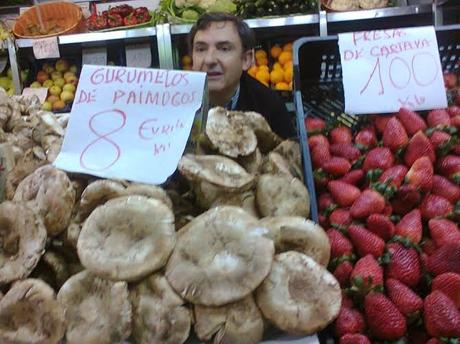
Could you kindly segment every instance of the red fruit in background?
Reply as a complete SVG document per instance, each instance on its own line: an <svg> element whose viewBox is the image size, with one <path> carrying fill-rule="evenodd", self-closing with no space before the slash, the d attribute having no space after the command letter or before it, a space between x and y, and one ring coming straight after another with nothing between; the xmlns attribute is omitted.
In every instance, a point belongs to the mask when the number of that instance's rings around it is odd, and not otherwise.
<svg viewBox="0 0 460 344"><path fill-rule="evenodd" d="M352 219L349 210L341 208L338 208L331 213L329 217L329 221L331 225L339 225L347 227L350 223L351 225Z"/></svg>
<svg viewBox="0 0 460 344"><path fill-rule="evenodd" d="M460 129L460 115L455 115L457 116L451 117L451 125L457 128L458 129Z"/></svg>
<svg viewBox="0 0 460 344"><path fill-rule="evenodd" d="M453 117L459 115L460 115L460 106L459 106L454 105L450 106L447 110L450 116Z"/></svg>
<svg viewBox="0 0 460 344"><path fill-rule="evenodd" d="M394 157L390 149L386 147L376 147L368 152L364 160L363 164L363 168L366 172L370 170L376 169L380 169L384 171L393 166L394 162Z"/></svg>
<svg viewBox="0 0 460 344"><path fill-rule="evenodd" d="M444 273L435 277L432 282L431 286L432 290L438 290L442 292L447 296L453 301L457 308L460 308L460 274L452 273Z"/></svg>
<svg viewBox="0 0 460 344"><path fill-rule="evenodd" d="M353 218L365 218L372 214L376 213L380 213L384 210L385 206L385 200L381 194L373 190L368 189L363 191L353 204L350 209L350 213Z"/></svg>
<svg viewBox="0 0 460 344"><path fill-rule="evenodd" d="M437 248L447 244L452 243L460 243L460 231L457 225L453 222L449 220L445 219L431 219L428 223L431 238L432 238Z"/></svg>
<svg viewBox="0 0 460 344"><path fill-rule="evenodd" d="M341 337L340 336L339 344L371 344L371 343L367 336L366 336L362 334L347 334Z"/></svg>
<svg viewBox="0 0 460 344"><path fill-rule="evenodd" d="M453 204L460 200L460 187L453 183L445 177L437 175L433 175L433 186L431 192L436 195L443 197Z"/></svg>
<svg viewBox="0 0 460 344"><path fill-rule="evenodd" d="M356 200L360 196L361 192L358 188L350 184L345 183L337 180L333 180L328 183L328 189L336 203L342 207L347 207L352 205Z"/></svg>
<svg viewBox="0 0 460 344"><path fill-rule="evenodd" d="M318 217L318 221L321 227L325 228L329 227L329 225L328 218L325 216L321 214L319 214Z"/></svg>
<svg viewBox="0 0 460 344"><path fill-rule="evenodd" d="M363 180L364 176L364 171L361 169L355 169L357 170L352 170L350 171L342 177L339 180L352 185L357 185Z"/></svg>
<svg viewBox="0 0 460 344"><path fill-rule="evenodd" d="M421 312L423 308L423 300L411 289L404 284L397 280L389 278L385 283L386 288L386 292L389 297L396 306L401 313L407 317L412 315L417 312Z"/></svg>
<svg viewBox="0 0 460 344"><path fill-rule="evenodd" d="M311 158L313 166L316 168L322 167L324 163L328 161L332 158L328 147L323 145L317 145L312 148L311 153Z"/></svg>
<svg viewBox="0 0 460 344"><path fill-rule="evenodd" d="M419 209L415 209L405 215L395 226L395 234L409 239L412 243L419 243L421 240L423 231L421 213Z"/></svg>
<svg viewBox="0 0 460 344"><path fill-rule="evenodd" d="M318 198L318 207L320 211L323 211L330 207L334 206L335 204L331 194L326 192L325 193L321 193Z"/></svg>
<svg viewBox="0 0 460 344"><path fill-rule="evenodd" d="M386 204L384 208L384 209L381 214L388 217L392 215L393 213L393 209L391 205L392 204Z"/></svg>
<svg viewBox="0 0 460 344"><path fill-rule="evenodd" d="M371 118L378 133L383 133L386 126L388 122L391 118L391 116L385 115L372 115Z"/></svg>
<svg viewBox="0 0 460 344"><path fill-rule="evenodd" d="M416 132L420 131L424 131L427 127L425 122L421 116L417 113L408 109L404 108L400 108L399 113L396 115L404 127L408 135L413 136Z"/></svg>
<svg viewBox="0 0 460 344"><path fill-rule="evenodd" d="M329 148L330 145L328 140L327 137L321 134L317 134L319 135L310 136L308 139L308 141L310 149L311 149L317 145L320 145L325 146Z"/></svg>
<svg viewBox="0 0 460 344"><path fill-rule="evenodd" d="M350 129L350 128L343 126L339 126L330 131L329 135L330 141L332 144L343 143L352 143L352 133Z"/></svg>
<svg viewBox="0 0 460 344"><path fill-rule="evenodd" d="M326 232L329 238L330 243L331 247L331 256L332 258L344 256L350 256L353 252L353 247L349 239L345 236L339 231L335 229L331 228Z"/></svg>
<svg viewBox="0 0 460 344"><path fill-rule="evenodd" d="M436 338L431 338L425 343L428 344L441 344L441 342Z"/></svg>
<svg viewBox="0 0 460 344"><path fill-rule="evenodd" d="M322 164L322 167L324 171L335 176L341 176L345 174L351 169L351 165L349 161L347 159L338 157L332 157L332 158ZM316 146L315 149L317 148Z"/></svg>
<svg viewBox="0 0 460 344"><path fill-rule="evenodd" d="M421 266L419 257L417 251L413 248L407 248L398 243L390 243L387 248L390 255L390 260L385 270L385 274L386 278L391 278L396 279L410 287L415 287L419 283L421 276Z"/></svg>
<svg viewBox="0 0 460 344"><path fill-rule="evenodd" d="M375 146L377 142L375 131L372 127L365 127L359 131L355 137L354 141L356 145L358 145L362 147L366 147L370 148Z"/></svg>
<svg viewBox="0 0 460 344"><path fill-rule="evenodd" d="M423 218L427 220L437 217L445 217L449 215L453 212L453 207L449 201L443 197L437 195L431 194L427 194L424 198L420 206L421 213Z"/></svg>
<svg viewBox="0 0 460 344"><path fill-rule="evenodd" d="M443 74L444 84L447 89L451 89L456 87L457 83L457 75L454 73L448 73L448 72Z"/></svg>
<svg viewBox="0 0 460 344"><path fill-rule="evenodd" d="M430 138L430 141L434 149L436 149L442 144L450 139L451 137L449 134L442 131L434 131Z"/></svg>
<svg viewBox="0 0 460 344"><path fill-rule="evenodd" d="M358 255L362 257L370 254L377 258L383 254L385 246L385 242L379 237L365 228L357 225L350 225L348 229L348 234L352 243L353 244Z"/></svg>
<svg viewBox="0 0 460 344"><path fill-rule="evenodd" d="M340 337L346 334L360 333L364 332L365 328L365 324L364 319L361 313L356 309L345 307L342 306L340 310L339 314L335 322L335 332L338 337Z"/></svg>
<svg viewBox="0 0 460 344"><path fill-rule="evenodd" d="M352 144L350 143L339 143L335 144L330 145L330 152L335 156L344 158L352 162L359 158L361 154L361 151Z"/></svg>
<svg viewBox="0 0 460 344"><path fill-rule="evenodd" d="M438 125L442 125L448 126L451 124L450 120L450 116L446 109L436 109L429 112L427 118L427 123L429 127L434 127Z"/></svg>
<svg viewBox="0 0 460 344"><path fill-rule="evenodd" d="M305 120L304 120L307 131L309 134L313 132L318 132L326 128L326 122L323 120L322 119L310 116L308 117L306 117Z"/></svg>
<svg viewBox="0 0 460 344"><path fill-rule="evenodd" d="M452 155L448 155L438 160L436 164L436 168L439 173L440 174L446 177L451 178L453 174L460 173L460 157L458 156Z"/></svg>
<svg viewBox="0 0 460 344"><path fill-rule="evenodd" d="M365 318L371 333L376 339L387 340L396 340L403 336L407 330L406 321L404 317L391 300L383 294L374 292L368 294L365 298L364 309L365 307Z"/></svg>
<svg viewBox="0 0 460 344"><path fill-rule="evenodd" d="M391 204L395 213L399 215L403 215L407 213L419 204L421 200L421 196L419 192L416 188L411 185L402 185L397 192L394 198L392 199Z"/></svg>
<svg viewBox="0 0 460 344"><path fill-rule="evenodd" d="M333 272L334 277L336 278L342 288L346 288L349 287L350 283L350 278L353 267L352 263L349 261L344 261L337 266Z"/></svg>
<svg viewBox="0 0 460 344"><path fill-rule="evenodd" d="M379 178L379 181L383 183L389 182L393 185L397 187L400 187L407 173L408 169L406 166L402 165L396 165L394 166L389 168L385 171L382 174Z"/></svg>
<svg viewBox="0 0 460 344"><path fill-rule="evenodd" d="M383 145L389 148L393 151L395 151L407 144L409 140L406 131L400 121L395 117L390 117L392 118L388 121L383 133Z"/></svg>
<svg viewBox="0 0 460 344"><path fill-rule="evenodd" d="M411 138L405 152L404 159L406 166L411 167L414 162L421 157L426 156L433 162L435 161L435 152L433 147L430 141L426 135L421 131L419 131Z"/></svg>
<svg viewBox="0 0 460 344"><path fill-rule="evenodd" d="M460 105L460 88L457 89L457 94L456 94L454 102L455 102L455 105Z"/></svg>
<svg viewBox="0 0 460 344"><path fill-rule="evenodd" d="M356 285L359 285L361 281L363 283L361 287L365 290L372 288L378 285L383 285L383 268L379 265L377 261L373 256L369 254L359 259L356 263L350 277L351 281Z"/></svg>
<svg viewBox="0 0 460 344"><path fill-rule="evenodd" d="M395 232L395 227L389 218L389 217L382 214L373 214L368 217L366 221L366 225L367 229L381 238L385 241L390 240L393 236Z"/></svg>
<svg viewBox="0 0 460 344"><path fill-rule="evenodd" d="M442 246L436 249L434 253L427 257L426 264L426 269L431 273L436 276L444 273L451 272L455 273L460 274L460 244L456 243L451 243Z"/></svg>
<svg viewBox="0 0 460 344"><path fill-rule="evenodd" d="M429 256L430 255L434 253L437 247L436 246L433 240L429 238L424 238L422 242L422 246L421 246L423 253L424 253ZM423 255L421 255L421 258L423 258Z"/></svg>
<svg viewBox="0 0 460 344"><path fill-rule="evenodd" d="M405 178L407 183L424 192L428 192L432 189L433 177L433 166L431 161L428 157L424 156L415 161L407 173Z"/></svg>
<svg viewBox="0 0 460 344"><path fill-rule="evenodd" d="M460 312L456 307L453 301L447 296L439 290L435 290L424 299L424 323L428 334L434 337L460 337Z"/></svg>

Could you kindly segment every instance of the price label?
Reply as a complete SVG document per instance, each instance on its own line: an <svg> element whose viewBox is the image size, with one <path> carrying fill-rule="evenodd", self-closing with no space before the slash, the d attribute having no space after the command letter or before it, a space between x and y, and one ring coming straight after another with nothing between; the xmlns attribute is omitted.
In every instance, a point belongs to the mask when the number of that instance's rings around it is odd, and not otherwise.
<svg viewBox="0 0 460 344"><path fill-rule="evenodd" d="M424 110L447 107L447 100L445 91L436 35L433 27L410 28L368 31L339 34L339 44L342 67L345 98L345 111L352 114L381 113L396 112L402 107L418 110Z"/></svg>
<svg viewBox="0 0 460 344"><path fill-rule="evenodd" d="M143 44L132 44L126 45L126 62L128 67L133 67L146 68L151 67L152 61L151 47L149 43L145 43Z"/></svg>
<svg viewBox="0 0 460 344"><path fill-rule="evenodd" d="M33 39L32 42L33 52L36 59L58 58L60 57L58 41L58 38L55 36L53 37L37 39Z"/></svg>
<svg viewBox="0 0 460 344"><path fill-rule="evenodd" d="M34 88L26 87L28 88L24 88L22 94L24 97L28 97L37 96L42 104L44 103L47 97L48 92L48 88L41 87L39 88Z"/></svg>
<svg viewBox="0 0 460 344"><path fill-rule="evenodd" d="M89 48L84 48L82 51L82 63L83 65L87 64L92 65L107 65L107 51L106 47L93 47Z"/></svg>

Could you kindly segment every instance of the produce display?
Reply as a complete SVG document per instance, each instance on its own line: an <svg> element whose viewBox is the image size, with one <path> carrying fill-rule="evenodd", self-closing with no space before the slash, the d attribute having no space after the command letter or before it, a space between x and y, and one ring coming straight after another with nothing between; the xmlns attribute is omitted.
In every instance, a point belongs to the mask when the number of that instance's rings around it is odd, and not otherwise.
<svg viewBox="0 0 460 344"><path fill-rule="evenodd" d="M333 11L348 11L360 9L372 9L381 8L393 5L393 1L385 0L321 0L321 3L324 8Z"/></svg>
<svg viewBox="0 0 460 344"><path fill-rule="evenodd" d="M132 27L148 23L151 21L152 17L147 8L143 7L134 8L127 4L110 7L108 11L104 11L100 14L97 13L95 4L93 2L92 13L86 20L86 25L90 31L97 31L109 29Z"/></svg>
<svg viewBox="0 0 460 344"><path fill-rule="evenodd" d="M271 16L275 16L295 14L314 12L318 11L318 5L317 0L307 0L303 1L289 0L235 0L237 7L237 14L244 18L250 18Z"/></svg>

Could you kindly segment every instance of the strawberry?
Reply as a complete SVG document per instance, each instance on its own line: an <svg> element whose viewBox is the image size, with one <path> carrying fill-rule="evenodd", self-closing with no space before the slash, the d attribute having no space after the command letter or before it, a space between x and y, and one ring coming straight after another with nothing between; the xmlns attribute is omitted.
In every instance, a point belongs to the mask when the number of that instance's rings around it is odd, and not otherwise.
<svg viewBox="0 0 460 344"><path fill-rule="evenodd" d="M434 337L460 337L460 312L456 307L452 300L442 292L438 290L434 290L424 299L424 321L428 334Z"/></svg>
<svg viewBox="0 0 460 344"><path fill-rule="evenodd" d="M365 298L364 306L365 312L365 319L373 336L377 339L386 340L394 340L398 339L404 335L407 329L406 321L404 317L395 305L388 297L381 293L371 292Z"/></svg>
<svg viewBox="0 0 460 344"><path fill-rule="evenodd" d="M393 210L396 214L403 215L407 213L420 203L421 199L421 195L417 189L411 185L402 185L397 192L395 196L396 197L392 199L391 203Z"/></svg>
<svg viewBox="0 0 460 344"><path fill-rule="evenodd" d="M454 302L457 308L460 308L460 274L453 273L447 272L449 273L444 273L437 276L432 280L431 286L432 290L440 290Z"/></svg>
<svg viewBox="0 0 460 344"><path fill-rule="evenodd" d="M407 166L401 165L396 165L394 166L389 168L385 171L382 174L379 178L379 182L385 183L389 182L393 185L397 187L400 187L405 177L408 170Z"/></svg>
<svg viewBox="0 0 460 344"><path fill-rule="evenodd" d="M322 228L326 228L330 226L329 225L328 218L322 214L318 214L318 222Z"/></svg>
<svg viewBox="0 0 460 344"><path fill-rule="evenodd" d="M446 244L451 243L460 243L460 231L457 225L453 222L449 220L445 219L431 219L428 223L431 238L432 238L436 246L436 247L440 247Z"/></svg>
<svg viewBox="0 0 460 344"><path fill-rule="evenodd" d="M353 247L349 239L336 229L330 228L326 233L328 235L331 247L331 258L339 257L347 255L348 256L353 253Z"/></svg>
<svg viewBox="0 0 460 344"><path fill-rule="evenodd" d="M329 149L329 147L321 145L317 145L312 148L311 153L311 160L314 167L322 167L324 163L330 160L331 159L331 155Z"/></svg>
<svg viewBox="0 0 460 344"><path fill-rule="evenodd" d="M335 143L337 144L332 144L330 147L330 152L335 156L344 158L352 162L359 158L361 154L361 151L351 143Z"/></svg>
<svg viewBox="0 0 460 344"><path fill-rule="evenodd" d="M451 105L453 106L450 106L447 110L449 114L450 117L454 117L458 115L460 115L460 106L455 105Z"/></svg>
<svg viewBox="0 0 460 344"><path fill-rule="evenodd" d="M449 141L449 140L451 137L452 136L447 133L442 131L434 131L430 138L430 141L432 145L435 150L439 147L445 142Z"/></svg>
<svg viewBox="0 0 460 344"><path fill-rule="evenodd" d="M359 259L356 263L354 267L350 277L353 283L357 286L361 285L364 290L368 290L375 287L379 285L383 286L383 268L379 265L377 261L373 256L369 254Z"/></svg>
<svg viewBox="0 0 460 344"><path fill-rule="evenodd" d="M310 135L313 133L320 132L326 128L326 122L323 120L319 118L309 116L305 118L304 122L307 129L308 134Z"/></svg>
<svg viewBox="0 0 460 344"><path fill-rule="evenodd" d="M342 288L346 288L349 286L350 282L350 276L353 269L353 264L349 261L343 261L334 269L333 274L339 283L341 287Z"/></svg>
<svg viewBox="0 0 460 344"><path fill-rule="evenodd" d="M420 206L421 213L423 218L427 220L437 217L445 217L449 215L453 212L453 207L450 202L446 199L444 197L432 194L427 194L424 198Z"/></svg>
<svg viewBox="0 0 460 344"><path fill-rule="evenodd" d="M337 225L347 227L350 223L351 225L352 219L349 210L341 208L338 208L331 213L329 217L329 222L333 225Z"/></svg>
<svg viewBox="0 0 460 344"><path fill-rule="evenodd" d="M433 186L431 192L436 195L441 196L448 200L449 202L454 203L460 200L460 187L456 185L443 176L435 175L433 177Z"/></svg>
<svg viewBox="0 0 460 344"><path fill-rule="evenodd" d="M322 164L322 167L324 171L332 175L337 176L341 176L345 174L351 169L351 165L349 161L347 159L338 157L332 157L332 158ZM316 146L315 149L317 148Z"/></svg>
<svg viewBox="0 0 460 344"><path fill-rule="evenodd" d="M343 126L339 126L330 131L330 135L329 133L330 141L332 144L343 143L352 143L352 133L350 129L350 128Z"/></svg>
<svg viewBox="0 0 460 344"><path fill-rule="evenodd" d="M381 238L385 241L389 240L393 237L395 230L395 226L387 216L380 214L371 214L366 221L366 227L372 232Z"/></svg>
<svg viewBox="0 0 460 344"><path fill-rule="evenodd" d="M455 115L457 116L451 117L451 125L457 128L458 129L460 129L460 115Z"/></svg>
<svg viewBox="0 0 460 344"><path fill-rule="evenodd" d="M436 109L429 112L427 118L427 123L429 127L434 127L439 125L442 126L448 126L451 124L450 121L450 117L448 112L444 109Z"/></svg>
<svg viewBox="0 0 460 344"><path fill-rule="evenodd" d="M393 213L393 209L391 205L392 204L386 204L381 214L388 217L392 215Z"/></svg>
<svg viewBox="0 0 460 344"><path fill-rule="evenodd" d="M431 273L436 276L444 273L451 272L455 273L460 274L460 244L456 243L450 243L437 248L434 253L427 257L426 265L426 269Z"/></svg>
<svg viewBox="0 0 460 344"><path fill-rule="evenodd" d="M442 175L454 181L455 177L460 175L460 156L450 155L448 155L444 157L440 159L439 159L436 165L437 171Z"/></svg>
<svg viewBox="0 0 460 344"><path fill-rule="evenodd" d="M399 112L397 116L400 121L404 127L408 135L413 136L416 132L420 131L424 131L427 127L425 122L421 116L417 113L405 108L400 108Z"/></svg>
<svg viewBox="0 0 460 344"><path fill-rule="evenodd" d="M433 240L429 238L424 238L422 241L421 246L423 253L424 253L428 256L434 253L437 247L436 246ZM420 257L423 258L423 256Z"/></svg>
<svg viewBox="0 0 460 344"><path fill-rule="evenodd" d="M337 180L333 180L328 183L328 189L336 203L343 207L351 206L356 200L360 196L361 192L358 188L350 184L345 183Z"/></svg>
<svg viewBox="0 0 460 344"><path fill-rule="evenodd" d="M330 179L330 176L321 168L320 168L313 171L313 176L315 184L315 187L320 190L321 190L326 187Z"/></svg>
<svg viewBox="0 0 460 344"><path fill-rule="evenodd" d="M371 344L371 343L367 336L366 336L362 334L358 334L354 333L356 334L345 334L344 336L340 337L339 344Z"/></svg>
<svg viewBox="0 0 460 344"><path fill-rule="evenodd" d="M372 214L376 213L380 213L384 210L385 206L385 199L381 194L376 191L369 189L362 192L352 205L350 209L350 213L353 218L365 218Z"/></svg>
<svg viewBox="0 0 460 344"><path fill-rule="evenodd" d="M340 306L345 307L352 308L354 307L354 303L352 298L348 296L347 292L344 290L342 290L342 305Z"/></svg>
<svg viewBox="0 0 460 344"><path fill-rule="evenodd" d="M320 134L309 137L308 140L309 148L312 149L316 146L319 145L321 145L327 147L329 150L330 145L328 140L327 137L321 134Z"/></svg>
<svg viewBox="0 0 460 344"><path fill-rule="evenodd" d="M386 290L387 294L392 301L403 315L407 317L412 316L417 312L421 312L423 308L423 300L411 289L404 284L397 280L389 278L385 281Z"/></svg>
<svg viewBox="0 0 460 344"><path fill-rule="evenodd" d="M342 306L335 322L335 332L338 337L340 337L346 334L360 333L364 332L365 328L365 324L364 319L361 313L356 309L346 307Z"/></svg>
<svg viewBox="0 0 460 344"><path fill-rule="evenodd" d="M408 248L399 243L390 243L387 247L390 259L385 271L386 277L396 279L410 287L415 287L419 283L421 276L421 263L417 251L413 248Z"/></svg>
<svg viewBox="0 0 460 344"><path fill-rule="evenodd" d="M435 161L435 152L431 143L427 136L421 131L419 131L411 138L405 152L404 159L406 166L411 167L414 162L421 157L426 156L433 162Z"/></svg>
<svg viewBox="0 0 460 344"><path fill-rule="evenodd" d="M390 148L390 150L394 152L407 144L409 140L406 131L400 121L395 117L390 117L392 118L388 121L383 133L383 146Z"/></svg>
<svg viewBox="0 0 460 344"><path fill-rule="evenodd" d="M386 115L372 115L371 118L378 133L383 133L386 126L391 117Z"/></svg>
<svg viewBox="0 0 460 344"><path fill-rule="evenodd" d="M355 248L358 255L362 257L371 254L376 258L380 257L383 253L385 246L385 242L379 237L370 231L363 227L356 225L350 225L348 229L348 234L352 243Z"/></svg>
<svg viewBox="0 0 460 344"><path fill-rule="evenodd" d="M433 167L432 163L428 157L424 156L415 161L406 175L405 179L408 184L414 186L422 191L427 192L431 190L433 181Z"/></svg>
<svg viewBox="0 0 460 344"><path fill-rule="evenodd" d="M441 344L441 342L436 338L431 338L424 344Z"/></svg>
<svg viewBox="0 0 460 344"><path fill-rule="evenodd" d="M356 169L350 171L342 177L339 179L342 181L349 184L354 185L358 185L363 179L364 175L364 171L361 169Z"/></svg>
<svg viewBox="0 0 460 344"><path fill-rule="evenodd" d="M456 87L457 85L457 76L455 73L451 73L447 72L443 74L443 76L444 84L446 89L451 89Z"/></svg>
<svg viewBox="0 0 460 344"><path fill-rule="evenodd" d="M392 153L389 148L383 147L376 147L368 152L366 156L363 164L363 168L366 172L370 170L376 169L380 169L384 171L393 166L394 162L394 157Z"/></svg>
<svg viewBox="0 0 460 344"><path fill-rule="evenodd" d="M326 192L322 193L321 193L318 198L318 207L320 211L323 211L329 208L336 206L333 199L331 194Z"/></svg>
<svg viewBox="0 0 460 344"><path fill-rule="evenodd" d="M372 127L365 127L359 131L355 137L354 141L357 146L360 147L367 149L367 148L371 148L375 146L377 142L375 131Z"/></svg>
<svg viewBox="0 0 460 344"><path fill-rule="evenodd" d="M419 209L414 209L408 213L396 224L395 229L395 234L404 237L408 238L411 242L415 243L419 243L422 237L422 230L423 232L421 213Z"/></svg>

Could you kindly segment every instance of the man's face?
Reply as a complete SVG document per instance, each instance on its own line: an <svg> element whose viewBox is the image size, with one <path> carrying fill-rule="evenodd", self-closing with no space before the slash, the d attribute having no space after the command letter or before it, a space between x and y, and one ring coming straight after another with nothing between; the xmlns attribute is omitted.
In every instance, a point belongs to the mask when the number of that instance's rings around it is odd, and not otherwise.
<svg viewBox="0 0 460 344"><path fill-rule="evenodd" d="M243 52L242 43L235 26L232 22L213 22L207 29L198 31L194 37L192 57L193 63L193 70L198 71L206 72L208 79L208 86L211 93L226 95L231 95L235 90L239 82L243 70L247 70L250 66L252 62L252 52Z"/></svg>

